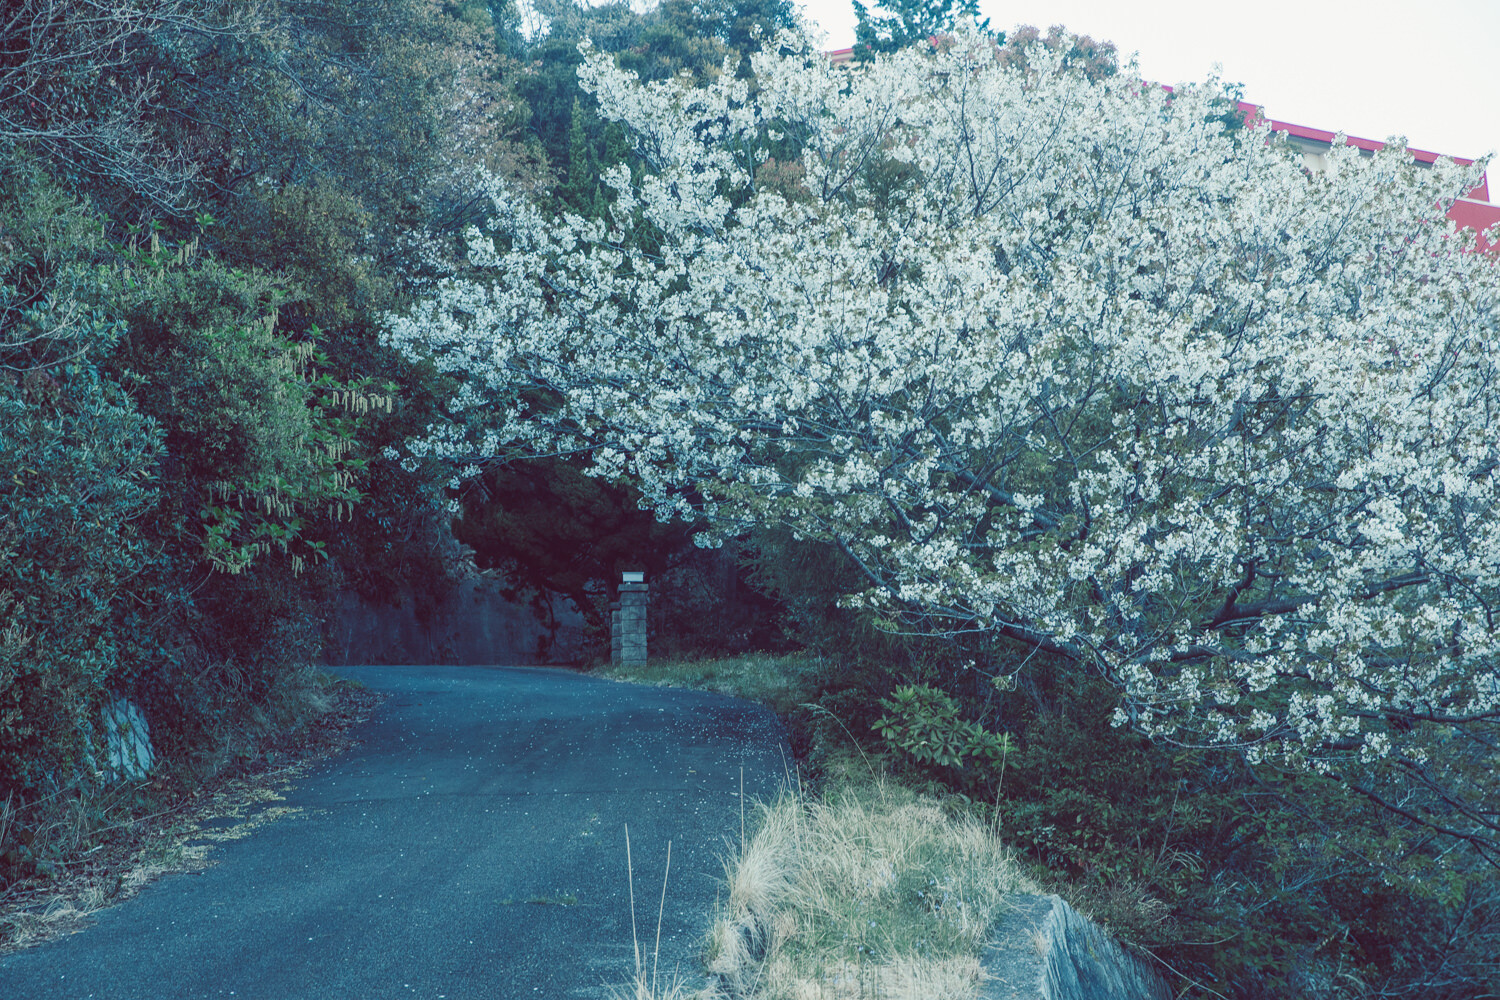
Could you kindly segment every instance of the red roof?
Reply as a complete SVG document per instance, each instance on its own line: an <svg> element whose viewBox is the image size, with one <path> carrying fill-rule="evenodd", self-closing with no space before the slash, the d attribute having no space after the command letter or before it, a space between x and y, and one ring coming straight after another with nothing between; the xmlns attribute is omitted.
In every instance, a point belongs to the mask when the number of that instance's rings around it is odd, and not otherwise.
<svg viewBox="0 0 1500 1000"><path fill-rule="evenodd" d="M1479 249L1483 251L1500 245L1500 231L1496 232L1492 239L1486 240L1483 235L1486 230L1500 223L1500 205L1491 204L1486 172L1464 198L1457 200L1446 215L1461 227L1469 227L1480 233ZM1246 125L1254 125L1266 120L1274 131L1283 132L1297 138L1331 144L1337 135L1333 132L1264 118L1262 107L1240 101L1238 108L1246 117ZM1368 152L1372 152L1385 148L1385 142L1346 135L1347 144ZM1430 164L1445 155L1408 147L1408 151L1417 161ZM1475 160L1456 156L1446 157L1459 165L1471 165Z"/></svg>

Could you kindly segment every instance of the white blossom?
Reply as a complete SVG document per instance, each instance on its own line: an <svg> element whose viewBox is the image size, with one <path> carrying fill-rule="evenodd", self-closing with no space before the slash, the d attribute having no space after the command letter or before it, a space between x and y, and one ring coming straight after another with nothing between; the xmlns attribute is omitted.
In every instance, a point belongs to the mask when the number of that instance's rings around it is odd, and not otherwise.
<svg viewBox="0 0 1500 1000"><path fill-rule="evenodd" d="M1386 722L1395 715L1438 722L1500 715L1495 608L1500 597L1500 517L1497 511L1500 277L1442 213L1478 176L1443 160L1428 169L1394 146L1370 156L1336 143L1326 173L1310 174L1267 126L1228 131L1218 119L1227 94L1215 84L1162 91L1123 74L1091 83L1038 47L1024 69L997 63L986 40L961 36L941 51L898 52L849 75L795 39L754 57L755 90L729 71L700 89L679 78L645 85L592 53L580 73L606 115L626 125L648 169L635 182L623 167L606 178L617 195L610 220L553 219L491 183L496 222L470 239L478 276L450 280L410 313L390 318L388 342L463 379L451 409L463 421L411 444L411 454L472 460L478 447L541 454L589 451L599 475L631 475L662 514L712 516L705 540L767 523L840 546L863 570L869 587L844 602L933 627L985 631L1074 657L1113 678L1127 696L1118 719L1165 738L1237 744L1323 769L1343 755L1426 754ZM802 189L771 188L759 172L782 134L801 145ZM649 250L622 235L646 224L657 234Z"/></svg>

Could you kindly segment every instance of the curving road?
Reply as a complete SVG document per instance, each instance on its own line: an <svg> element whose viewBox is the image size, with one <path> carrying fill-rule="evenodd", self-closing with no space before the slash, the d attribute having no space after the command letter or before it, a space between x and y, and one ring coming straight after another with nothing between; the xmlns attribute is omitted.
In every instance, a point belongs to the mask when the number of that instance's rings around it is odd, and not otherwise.
<svg viewBox="0 0 1500 1000"><path fill-rule="evenodd" d="M739 835L741 767L747 796L773 796L785 773L784 734L774 715L757 706L708 693L630 686L549 669L454 667L341 667L339 671L391 696L356 734L362 744L311 773L282 804L298 811L214 852L218 863L201 873L165 877L81 933L0 959L0 1000L165 1000L230 997L246 1000L499 1000L604 998L634 971L624 828L629 823L638 927L643 946L653 946L668 842L672 844L660 962L661 976L679 966L688 976L723 874L719 858Z"/></svg>

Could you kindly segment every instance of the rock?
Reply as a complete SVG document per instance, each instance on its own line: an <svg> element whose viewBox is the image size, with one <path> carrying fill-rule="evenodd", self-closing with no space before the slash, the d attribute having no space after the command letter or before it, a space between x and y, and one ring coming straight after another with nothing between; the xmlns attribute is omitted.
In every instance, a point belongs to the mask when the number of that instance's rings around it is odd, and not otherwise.
<svg viewBox="0 0 1500 1000"><path fill-rule="evenodd" d="M995 926L983 962L987 978L981 990L981 1000L1171 1000L1173 993L1163 979L1143 960L1126 951L1096 925L1079 914L1057 896L1028 894L1016 897L1014 909Z"/></svg>
<svg viewBox="0 0 1500 1000"><path fill-rule="evenodd" d="M150 739L148 722L137 705L124 698L115 698L105 704L101 712L101 721L106 741L106 777L108 781L131 780L142 780L148 775L154 763L154 751Z"/></svg>

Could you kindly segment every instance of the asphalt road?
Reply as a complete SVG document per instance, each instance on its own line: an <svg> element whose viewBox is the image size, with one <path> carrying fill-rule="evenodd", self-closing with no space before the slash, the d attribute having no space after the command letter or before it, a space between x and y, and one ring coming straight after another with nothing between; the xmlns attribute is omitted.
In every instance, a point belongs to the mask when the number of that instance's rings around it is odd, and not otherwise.
<svg viewBox="0 0 1500 1000"><path fill-rule="evenodd" d="M661 935L660 976L690 971L724 872L720 860L739 833L741 767L748 796L773 796L785 773L782 730L774 716L757 706L707 693L629 686L558 670L460 667L342 667L339 671L391 696L356 734L362 744L309 774L282 805L301 810L215 850L218 863L200 873L167 876L77 934L0 959L0 1000L165 1000L234 997L244 1000L512 1000L610 997L635 971L624 826L629 823L636 917L642 947L654 948L668 842L672 856Z"/></svg>

